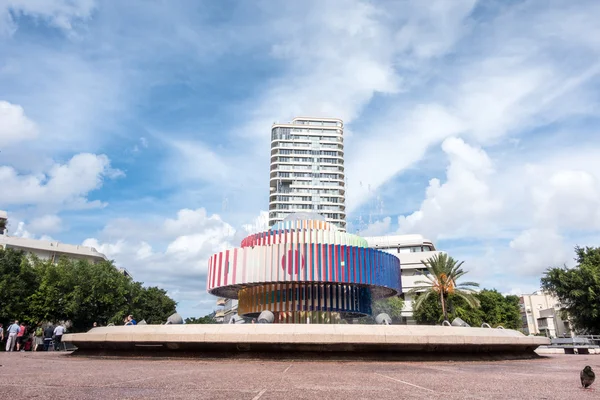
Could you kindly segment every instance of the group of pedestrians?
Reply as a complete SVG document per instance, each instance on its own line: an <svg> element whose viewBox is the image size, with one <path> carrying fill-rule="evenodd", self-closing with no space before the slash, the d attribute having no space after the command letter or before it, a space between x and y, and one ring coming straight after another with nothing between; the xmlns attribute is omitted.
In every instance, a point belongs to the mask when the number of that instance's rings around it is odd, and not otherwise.
<svg viewBox="0 0 600 400"><path fill-rule="evenodd" d="M14 323L9 326L6 331L6 351L14 351L15 347L17 351L25 351L25 344L29 338L27 334L27 326L23 323L19 324L19 320L15 320Z"/></svg>
<svg viewBox="0 0 600 400"><path fill-rule="evenodd" d="M6 330L6 337L2 324L0 324L0 341L6 339L6 345L5 349L7 352L18 351L28 351L32 349L34 344L36 334L33 332L28 332L28 328L26 324L15 320ZM65 329L63 325L60 324L55 327L49 324L42 332L40 332L43 337L43 345L44 351L47 351L54 340L54 349L59 351Z"/></svg>

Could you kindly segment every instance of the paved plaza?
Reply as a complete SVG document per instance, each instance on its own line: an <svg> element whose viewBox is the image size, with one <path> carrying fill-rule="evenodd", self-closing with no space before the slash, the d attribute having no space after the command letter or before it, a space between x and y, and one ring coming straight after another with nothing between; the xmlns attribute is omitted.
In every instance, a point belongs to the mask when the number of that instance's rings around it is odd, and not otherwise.
<svg viewBox="0 0 600 400"><path fill-rule="evenodd" d="M186 358L155 359L141 358L101 358L74 356L67 353L1 353L0 355L0 391L4 398L85 399L245 399L249 400L286 399L514 399L598 399L600 391L580 390L579 371L586 365L590 365L600 373L600 355L555 355L532 360L506 361L474 361L388 362L269 360Z"/></svg>

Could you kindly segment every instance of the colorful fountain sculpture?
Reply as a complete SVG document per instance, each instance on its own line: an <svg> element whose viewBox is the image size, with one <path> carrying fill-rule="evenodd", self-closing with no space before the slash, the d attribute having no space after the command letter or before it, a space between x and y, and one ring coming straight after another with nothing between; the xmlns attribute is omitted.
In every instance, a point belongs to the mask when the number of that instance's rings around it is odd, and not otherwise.
<svg viewBox="0 0 600 400"><path fill-rule="evenodd" d="M399 259L391 254L367 247L367 242L358 236L339 231L335 226L327 222L319 214L297 213L289 216L283 221L273 226L267 231L251 235L242 240L241 247L222 251L212 256L209 260L207 283L207 292L220 297L238 299L238 314L249 317L256 317L263 311L268 310L274 313L276 323L339 323L344 319L371 315L371 304L375 300L401 294L401 276Z"/></svg>

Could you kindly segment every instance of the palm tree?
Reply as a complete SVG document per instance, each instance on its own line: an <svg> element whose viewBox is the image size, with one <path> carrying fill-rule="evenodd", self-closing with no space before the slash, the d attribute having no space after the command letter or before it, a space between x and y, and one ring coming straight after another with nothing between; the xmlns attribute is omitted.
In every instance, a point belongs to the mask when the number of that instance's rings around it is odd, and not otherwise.
<svg viewBox="0 0 600 400"><path fill-rule="evenodd" d="M457 283L458 279L464 276L468 272L461 269L463 262L459 263L451 257L444 253L440 253L422 262L426 267L428 272L425 276L429 281L423 280L414 282L418 286L410 290L408 294L413 296L418 295L414 304L414 309L419 308L428 297L433 294L438 295L441 303L444 320L448 320L448 314L446 302L449 295L454 295L462 298L472 307L479 307L479 300L474 296L474 287L478 287L479 283L471 282Z"/></svg>

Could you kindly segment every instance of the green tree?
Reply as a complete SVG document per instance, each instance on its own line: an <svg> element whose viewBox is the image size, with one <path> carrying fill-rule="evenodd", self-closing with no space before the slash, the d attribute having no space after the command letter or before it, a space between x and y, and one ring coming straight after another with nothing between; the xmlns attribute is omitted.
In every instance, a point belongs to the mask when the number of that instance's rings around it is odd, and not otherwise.
<svg viewBox="0 0 600 400"><path fill-rule="evenodd" d="M408 293L416 297L414 308L418 308L421 303L433 295L439 299L444 319L448 320L448 311L447 302L448 296L454 295L465 300L467 304L474 308L478 306L478 299L473 295L474 291L473 287L478 287L479 283L469 282L458 283L457 281L468 272L461 269L463 262L459 263L451 257L444 253L440 253L422 262L427 269L426 280L420 280L415 282L418 286L410 290Z"/></svg>
<svg viewBox="0 0 600 400"><path fill-rule="evenodd" d="M391 297L375 301L372 306L372 315L375 316L381 313L385 313L389 315L392 320L392 323L400 323L402 319L401 313L404 307L404 300L397 296Z"/></svg>
<svg viewBox="0 0 600 400"><path fill-rule="evenodd" d="M479 307L473 307L462 297L454 295L447 296L448 312L448 320L451 321L457 316L472 326L481 326L484 322L493 327L503 326L508 329L518 329L522 328L520 315L519 300L517 296L504 296L496 290L489 290L485 289L473 295L479 300ZM418 323L423 324L437 324L444 320L440 305L440 300L435 296L430 296L414 309L413 316Z"/></svg>
<svg viewBox="0 0 600 400"><path fill-rule="evenodd" d="M419 303L418 307L415 305L413 305L413 317L418 324L427 325L435 325L441 323L443 320L443 316L440 305L440 299L435 296L430 296Z"/></svg>
<svg viewBox="0 0 600 400"><path fill-rule="evenodd" d="M121 274L109 260L93 264L84 260L74 260L63 257L55 263L49 260L41 260L18 251L0 249L0 322L6 323L11 319L19 319L34 325L46 321L71 321L73 331L82 331L91 328L94 322L104 325L110 322L120 324L126 315L133 314L138 320L145 319L149 323L162 323L176 310L176 302L169 298L164 290L157 287L143 287L141 283L135 282Z"/></svg>
<svg viewBox="0 0 600 400"><path fill-rule="evenodd" d="M445 297L447 315L445 318L442 310L440 300L437 296L429 296L419 303L415 302L413 309L413 317L419 324L436 325L446 320L451 321L455 318L460 318L472 326L479 326L482 324L481 316L478 308L473 308L462 297L451 294Z"/></svg>
<svg viewBox="0 0 600 400"><path fill-rule="evenodd" d="M483 290L475 295L478 299L480 303L479 314L482 321L487 323L493 327L501 326L508 329L513 329L517 330L522 328L522 323L519 302L519 297L512 295L504 296L496 290Z"/></svg>
<svg viewBox="0 0 600 400"><path fill-rule="evenodd" d="M195 317L186 318L185 321L186 324L213 324L215 323L214 318L214 313L212 313L205 316L197 318Z"/></svg>
<svg viewBox="0 0 600 400"><path fill-rule="evenodd" d="M95 321L104 325L112 319L114 315L127 308L128 304L126 296L130 289L131 282L116 269L112 263L108 261L94 264L84 260L75 261L63 257L55 264L50 261L36 261L36 268L41 277L41 281L36 293L30 297L30 307L33 317L41 321L47 320L51 321L70 320L73 325L72 329L78 331L89 329Z"/></svg>
<svg viewBox="0 0 600 400"><path fill-rule="evenodd" d="M577 265L573 268L557 267L547 269L541 280L541 285L543 289L558 298L564 311L568 314L573 328L580 333L589 334L600 334L600 248L588 247L575 247Z"/></svg>
<svg viewBox="0 0 600 400"><path fill-rule="evenodd" d="M17 319L30 323L36 322L29 318L28 307L28 299L35 291L38 285L38 277L33 267L23 252L11 249L4 249L0 248L0 321L6 326L9 321Z"/></svg>
<svg viewBox="0 0 600 400"><path fill-rule="evenodd" d="M149 324L156 324L165 323L170 315L176 312L176 302L168 296L166 291L157 287L144 287L138 282L133 283L135 289L136 295L133 299L132 306L132 313L139 320L143 319Z"/></svg>

